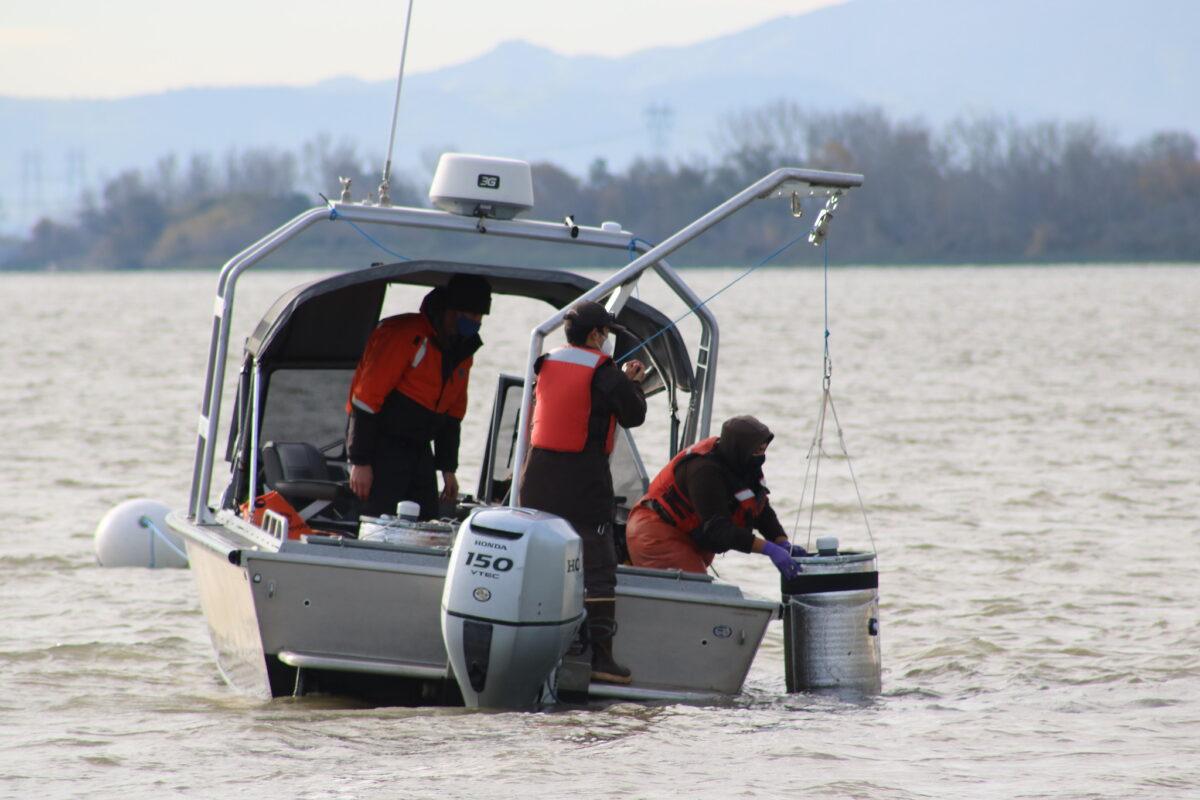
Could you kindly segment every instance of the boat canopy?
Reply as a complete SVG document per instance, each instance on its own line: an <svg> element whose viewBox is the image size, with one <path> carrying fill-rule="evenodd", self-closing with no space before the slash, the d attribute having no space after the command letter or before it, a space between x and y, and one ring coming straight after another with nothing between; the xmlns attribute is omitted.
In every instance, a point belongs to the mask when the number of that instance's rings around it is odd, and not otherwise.
<svg viewBox="0 0 1200 800"><path fill-rule="evenodd" d="M232 465L231 480L221 504L230 509L248 498L246 475L257 474L258 447L267 442L309 442L326 449L341 446L346 424L344 409L351 376L380 317L389 285L442 286L456 273L486 276L495 294L538 299L562 309L598 284L593 280L566 271L426 260L378 265L313 281L290 289L273 304L247 340L225 457ZM666 389L674 416L676 390L693 392L695 379L691 360L680 333L665 315L638 299L628 299L617 318L633 335L618 334L614 353L629 353L642 341L653 338L635 355L658 370L651 393Z"/></svg>
<svg viewBox="0 0 1200 800"><path fill-rule="evenodd" d="M599 227L531 220L494 220L485 227L480 220L429 209L351 202L347 187L342 199L305 211L229 259L218 276L207 371L199 418L188 517L206 524L214 519L209 499L218 431L223 417L231 423L226 458L234 462L234 479L243 465L254 475L258 441L324 441L336 445L332 425L342 418L349 377L380 315L389 283L442 286L456 271L489 277L495 292L543 299L556 309L531 331L514 449L511 497L519 498L520 473L529 444L534 363L543 351L547 336L561 326L569 304L578 299L605 300L632 335L617 338L615 352L624 354L646 341L636 354L653 368L650 392L667 391L672 420L671 451L709 435L719 343L715 316L665 261L677 250L754 201L791 194L791 214L800 216L800 193L826 198L808 238L814 245L823 241L840 195L864 181L860 175L782 166L768 174L653 246L610 222ZM266 315L247 343L238 386L237 408L221 412L236 282L243 272L322 220L444 231L639 252L628 264L599 282L561 271L424 261L382 265L317 281L289 292ZM632 297L640 276L652 268L697 316L701 327L694 364L670 319ZM678 429L676 390L690 392L686 415ZM221 502L228 509L228 493Z"/></svg>
<svg viewBox="0 0 1200 800"><path fill-rule="evenodd" d="M434 287L444 285L452 275L460 273L486 276L494 293L542 300L561 309L596 285L596 281L567 271L424 260L378 265L329 277L290 289L266 313L246 343L245 358L267 372L282 369L354 368L380 315L388 285L399 284ZM619 320L637 339L618 334L614 353L627 353L644 340L656 337L646 345L651 361L676 389L691 393L693 385L692 363L683 339L668 317L644 302L631 298L617 315Z"/></svg>

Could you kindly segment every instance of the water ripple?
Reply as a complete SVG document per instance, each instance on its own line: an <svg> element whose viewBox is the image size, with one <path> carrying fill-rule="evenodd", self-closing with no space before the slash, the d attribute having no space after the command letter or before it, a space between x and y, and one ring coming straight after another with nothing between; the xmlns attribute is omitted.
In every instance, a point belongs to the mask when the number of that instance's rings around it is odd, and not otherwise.
<svg viewBox="0 0 1200 800"><path fill-rule="evenodd" d="M740 698L708 707L618 704L540 714L477 713L459 709L379 709L321 696L266 702L237 695L219 680L190 574L96 568L91 551L91 530L108 507L144 495L179 506L188 494L202 363L208 344L213 273L45 276L0 274L0 331L12 369L0 371L0 404L22 410L21 436L0 441L13 523L0 541L0 657L6 690L0 698L0 794L5 796L374 798L379 797L641 797L1100 798L1200 796L1199 587L1188 566L1200 558L1199 448L1200 270L1193 268L859 270L836 271L835 389L839 415L880 553L884 695L861 700L784 692L781 626L772 624ZM789 525L798 506L820 391L822 281L816 270L764 270L722 297L721 388L714 417L757 413L777 432L766 467L773 501ZM481 375L514 370L544 307L498 297L475 366ZM866 545L856 494L841 459L822 468L814 530ZM733 552L718 559L717 570L762 597L777 597L776 577L764 559ZM316 276L262 272L239 284L239 303L264 309L286 287ZM657 405L639 436L649 468L660 466L670 431ZM463 442L481 440L489 417L490 387L472 393ZM733 271L687 273L702 297L732 279ZM782 368L761 379L762 342L780 342ZM96 299L143 313L95 318ZM90 387L84 416L64 385ZM464 446L461 474L478 470L479 453ZM247 314L231 337L240 342L255 320ZM642 296L661 300L666 291L647 285ZM87 328L60 324L88 316Z"/></svg>

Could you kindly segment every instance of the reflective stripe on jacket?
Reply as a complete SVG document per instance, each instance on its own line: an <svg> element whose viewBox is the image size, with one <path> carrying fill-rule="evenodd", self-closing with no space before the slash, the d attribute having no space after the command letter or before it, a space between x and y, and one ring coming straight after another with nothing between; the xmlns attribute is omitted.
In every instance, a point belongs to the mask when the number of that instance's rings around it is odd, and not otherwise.
<svg viewBox="0 0 1200 800"><path fill-rule="evenodd" d="M676 478L678 467L688 460L709 455L716 447L719 437L709 437L680 452L656 475L639 504L652 508L666 521L688 535L699 528L703 523L687 495L678 484ZM737 504L731 515L734 525L746 528L750 527L754 519L762 510L764 505L750 488L743 487L736 490L732 498Z"/></svg>
<svg viewBox="0 0 1200 800"><path fill-rule="evenodd" d="M587 441L589 419L591 412L591 385L597 369L611 358L599 350L569 345L552 351L543 357L535 387L535 404L531 437L533 447L560 452L583 452ZM612 452L616 422L616 416L610 416L604 449L605 454Z"/></svg>
<svg viewBox="0 0 1200 800"><path fill-rule="evenodd" d="M455 367L448 377L443 381L442 361L444 356L436 343L436 332L425 314L411 313L392 317L381 321L369 338L352 380L346 408L348 413L355 407L373 414L379 412L390 393L395 390L428 410L460 420L466 415L469 372L473 360L469 357Z"/></svg>

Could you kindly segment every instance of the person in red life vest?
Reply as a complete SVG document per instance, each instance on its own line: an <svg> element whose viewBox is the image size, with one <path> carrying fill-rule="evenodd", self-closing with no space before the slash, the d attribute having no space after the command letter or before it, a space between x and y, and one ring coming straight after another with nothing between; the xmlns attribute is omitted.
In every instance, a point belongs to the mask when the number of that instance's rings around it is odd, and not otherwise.
<svg viewBox="0 0 1200 800"><path fill-rule="evenodd" d="M555 514L567 520L582 539L588 631L592 647L592 680L619 683L631 683L631 672L613 658L613 638L616 632L615 599L617 555L613 539L614 488L609 465L617 424L628 429L643 424L647 406L640 384L646 375L643 363L630 359L620 369L602 348L611 331L622 330L611 313L598 303L585 302L571 308L564 320L567 345L545 354L534 364L537 377L530 452L524 468L520 499L521 505Z"/></svg>
<svg viewBox="0 0 1200 800"><path fill-rule="evenodd" d="M409 500L420 503L422 520L440 516L436 472L441 471L443 480L442 500L453 501L458 497L457 469L461 422L467 409L467 389L472 357L483 343L478 334L483 315L491 310L491 286L482 276L459 274L425 296L420 312L398 315L382 320L371 334L352 379L347 407L349 418L347 437L351 490L362 501L361 512L366 515L395 514L398 501Z"/></svg>
<svg viewBox="0 0 1200 800"><path fill-rule="evenodd" d="M768 500L762 472L767 447L774 436L766 426L752 416L737 416L724 422L720 436L708 438L679 453L653 480L646 495L641 498L627 520L626 539L632 564L640 566L705 573L716 554L732 550L766 555L787 579L801 570L792 557L808 555L803 548L791 544ZM763 538L755 537L753 530L759 531Z"/></svg>

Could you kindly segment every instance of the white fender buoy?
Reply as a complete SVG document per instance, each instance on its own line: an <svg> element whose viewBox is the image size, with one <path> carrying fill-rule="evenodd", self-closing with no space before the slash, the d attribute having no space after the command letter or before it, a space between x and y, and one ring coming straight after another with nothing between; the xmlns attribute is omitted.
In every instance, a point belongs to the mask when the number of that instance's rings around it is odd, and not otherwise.
<svg viewBox="0 0 1200 800"><path fill-rule="evenodd" d="M94 535L94 547L98 563L104 567L188 568L188 562L182 540L166 526L166 517L170 509L164 504L151 499L140 498L123 502L110 509L100 521Z"/></svg>

